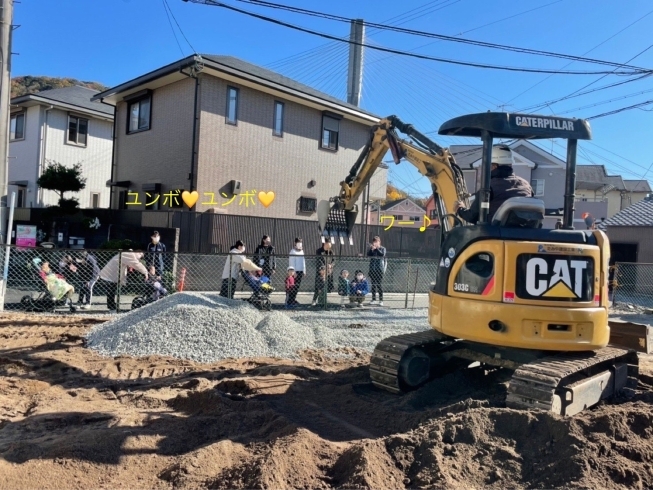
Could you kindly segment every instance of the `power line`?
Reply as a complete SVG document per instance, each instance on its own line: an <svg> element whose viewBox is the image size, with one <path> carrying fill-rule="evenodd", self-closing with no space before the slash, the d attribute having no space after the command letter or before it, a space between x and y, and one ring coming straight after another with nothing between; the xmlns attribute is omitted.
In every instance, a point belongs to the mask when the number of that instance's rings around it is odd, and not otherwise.
<svg viewBox="0 0 653 490"><path fill-rule="evenodd" d="M646 101L636 104L617 109L607 112L596 115L586 118L586 120L590 120L608 116L616 114L630 110L646 106L647 105L653 104L653 99Z"/></svg>
<svg viewBox="0 0 653 490"><path fill-rule="evenodd" d="M444 41L459 43L526 54L559 58L603 65L612 66L619 68L629 68L641 71L649 72L650 70L621 63L612 62L553 52L499 44L428 32L371 22L363 21L363 25L381 30L383 30L422 37L433 38ZM288 11L294 13L346 23L351 23L353 19L333 14L275 3L264 0L234 0L238 2L269 8ZM210 0L192 0L207 3L220 3Z"/></svg>
<svg viewBox="0 0 653 490"><path fill-rule="evenodd" d="M633 22L617 32L592 48L584 53L583 52L583 56L593 51L599 47L631 27L635 24L642 20L653 12L653 10L640 17ZM536 83L516 96L511 99L507 102L509 104L545 81L551 78L554 75L551 75ZM573 64L573 61L562 67L563 69Z"/></svg>
<svg viewBox="0 0 653 490"><path fill-rule="evenodd" d="M653 92L653 89L650 89L638 92L629 94L619 97L618 97L579 107L561 112L557 112L556 115L562 115L574 112L581 110L598 106L621 100L628 98L636 97L636 96L648 93Z"/></svg>
<svg viewBox="0 0 653 490"><path fill-rule="evenodd" d="M612 71L566 71L543 69L534 69L528 68L486 64L441 58L413 53L389 48L383 48L340 38L335 36L310 29L244 10L213 0L189 0L195 3L200 3L212 6L220 7L268 22L302 32L344 43L359 45L366 48L394 54L433 61L477 68L491 69L527 73L549 73L571 75L602 75L606 74L623 75L632 75L644 73L653 73L653 70L648 70L637 68L628 70Z"/></svg>
<svg viewBox="0 0 653 490"><path fill-rule="evenodd" d="M182 49L178 39L176 33L172 24L172 21L168 12L168 7L165 0L162 0L162 4L166 13L167 18L172 32L176 42L180 50L182 56L183 58L184 54L183 49Z"/></svg>
<svg viewBox="0 0 653 490"><path fill-rule="evenodd" d="M197 52L189 41L180 25L179 24L171 9L167 2L167 0L163 0L167 7L170 12L170 16L171 15L181 34L195 55Z"/></svg>

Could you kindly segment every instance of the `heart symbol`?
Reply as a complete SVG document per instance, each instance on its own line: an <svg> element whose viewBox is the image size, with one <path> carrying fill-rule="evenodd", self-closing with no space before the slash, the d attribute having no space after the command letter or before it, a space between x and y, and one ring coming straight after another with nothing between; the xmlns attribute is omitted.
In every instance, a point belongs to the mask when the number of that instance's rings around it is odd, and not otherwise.
<svg viewBox="0 0 653 490"><path fill-rule="evenodd" d="M190 192L186 191L183 191L182 196L181 194L182 199L186 205L190 208L194 207L193 206L197 201L199 197L199 195L197 191Z"/></svg>
<svg viewBox="0 0 653 490"><path fill-rule="evenodd" d="M258 198L264 207L268 207L274 200L275 199L275 195L273 191L270 191L266 192L260 191L258 194Z"/></svg>

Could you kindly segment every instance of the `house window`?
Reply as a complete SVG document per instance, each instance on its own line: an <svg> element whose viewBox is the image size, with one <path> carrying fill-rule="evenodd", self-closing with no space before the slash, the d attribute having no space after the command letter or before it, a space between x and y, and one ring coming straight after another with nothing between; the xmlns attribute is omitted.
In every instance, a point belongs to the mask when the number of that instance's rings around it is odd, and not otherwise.
<svg viewBox="0 0 653 490"><path fill-rule="evenodd" d="M128 133L150 130L151 108L151 96L148 96L129 102L128 113L129 117L128 128Z"/></svg>
<svg viewBox="0 0 653 490"><path fill-rule="evenodd" d="M90 198L91 208L96 209L100 207L100 193L91 193Z"/></svg>
<svg viewBox="0 0 653 490"><path fill-rule="evenodd" d="M226 120L227 124L237 125L238 115L238 107L239 89L232 87L227 87L227 97Z"/></svg>
<svg viewBox="0 0 653 490"><path fill-rule="evenodd" d="M274 112L273 131L273 135L281 137L283 134L283 125L284 105L282 102L276 101L274 103Z"/></svg>
<svg viewBox="0 0 653 490"><path fill-rule="evenodd" d="M10 125L10 139L11 141L24 139L25 115L24 113L20 113L11 116Z"/></svg>
<svg viewBox="0 0 653 490"><path fill-rule="evenodd" d="M88 128L88 119L86 119L74 116L68 116L68 131L67 142L73 144L82 146L86 146L87 142Z"/></svg>
<svg viewBox="0 0 653 490"><path fill-rule="evenodd" d="M308 213L312 213L316 211L317 205L317 199L309 197L302 196L299 200L299 212Z"/></svg>
<svg viewBox="0 0 653 490"><path fill-rule="evenodd" d="M545 180L543 179L535 179L531 181L531 185L534 191L536 197L544 196L544 188Z"/></svg>
<svg viewBox="0 0 653 490"><path fill-rule="evenodd" d="M339 120L329 116L323 115L322 128L321 148L337 151L338 147L339 125Z"/></svg>
<svg viewBox="0 0 653 490"><path fill-rule="evenodd" d="M17 194L16 208L17 207L21 208L25 207L25 188L19 188Z"/></svg>

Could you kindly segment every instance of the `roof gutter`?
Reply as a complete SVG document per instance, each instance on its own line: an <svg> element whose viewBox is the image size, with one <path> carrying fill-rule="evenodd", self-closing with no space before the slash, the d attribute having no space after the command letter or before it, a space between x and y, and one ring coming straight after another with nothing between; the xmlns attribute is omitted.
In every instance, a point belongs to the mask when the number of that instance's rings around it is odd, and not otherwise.
<svg viewBox="0 0 653 490"><path fill-rule="evenodd" d="M62 109L74 111L79 113L83 113L95 116L95 117L107 119L113 119L112 115L72 104L70 104L32 94L30 94L19 97L12 100L12 106L16 106L21 103L29 101L33 101L48 105L52 105Z"/></svg>

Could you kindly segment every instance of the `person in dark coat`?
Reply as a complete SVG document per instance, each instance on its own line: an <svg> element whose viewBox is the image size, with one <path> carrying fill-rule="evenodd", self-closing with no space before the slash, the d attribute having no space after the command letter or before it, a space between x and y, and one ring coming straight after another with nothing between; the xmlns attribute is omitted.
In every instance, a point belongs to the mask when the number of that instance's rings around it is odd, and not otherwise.
<svg viewBox="0 0 653 490"><path fill-rule="evenodd" d="M164 254L166 251L166 246L160 242L160 236L158 231L154 231L151 237L151 242L146 246L147 267L154 266L157 276L163 276L164 268Z"/></svg>
<svg viewBox="0 0 653 490"><path fill-rule="evenodd" d="M99 278L100 272L96 257L92 254L85 250L81 254L81 259L78 266L78 272L80 276L81 286L78 301L81 309L90 309L92 302L93 288Z"/></svg>
<svg viewBox="0 0 653 490"><path fill-rule="evenodd" d="M333 277L334 259L334 252L331 250L332 246L331 242L327 241L316 251L316 283L320 281L321 275L320 271L323 267L325 275L323 279L325 283L324 289L328 292L333 291L334 287ZM316 306L316 300L314 296L312 306Z"/></svg>
<svg viewBox="0 0 653 490"><path fill-rule="evenodd" d="M384 274L386 270L386 248L381 245L381 240L379 236L375 236L373 239L372 244L367 253L367 257L371 257L369 271L369 277L371 281L372 305L377 304L376 300L377 292L379 299L379 305L383 307L383 295L382 282Z"/></svg>
<svg viewBox="0 0 653 490"><path fill-rule="evenodd" d="M276 260L274 256L275 249L271 244L270 236L264 235L259 246L255 250L254 258L253 259L254 263L263 269L263 275L270 278L276 269Z"/></svg>
<svg viewBox="0 0 653 490"><path fill-rule="evenodd" d="M534 193L530 184L524 179L515 175L512 167L513 159L511 149L504 145L493 147L492 156L491 178L490 189L490 206L488 216L488 222L491 222L494 215L498 209L506 200L516 197L534 197ZM473 224L478 223L480 212L481 195L480 190L475 194L476 198L470 209L463 208L461 202L457 202L454 208L454 213L467 222Z"/></svg>

